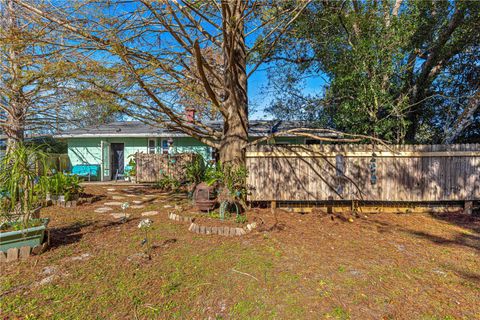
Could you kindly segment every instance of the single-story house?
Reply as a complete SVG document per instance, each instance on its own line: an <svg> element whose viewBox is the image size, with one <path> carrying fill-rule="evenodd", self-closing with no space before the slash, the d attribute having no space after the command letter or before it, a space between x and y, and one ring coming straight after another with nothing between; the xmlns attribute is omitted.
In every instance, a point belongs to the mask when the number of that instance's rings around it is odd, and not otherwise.
<svg viewBox="0 0 480 320"><path fill-rule="evenodd" d="M98 166L100 174L99 178L103 181L110 180L118 174L122 174L130 161L137 152L167 154L190 152L201 153L206 160L212 160L215 156L215 150L180 131L149 125L139 121L121 121L101 125L70 130L53 136L58 139L66 139L68 146L68 154L72 167L90 165ZM293 121L255 121L250 121L249 135L252 139L268 135L272 133L305 126L305 122ZM302 137L294 136L275 137L275 144L295 144L314 143ZM223 123L216 121L212 121L205 124L219 129Z"/></svg>

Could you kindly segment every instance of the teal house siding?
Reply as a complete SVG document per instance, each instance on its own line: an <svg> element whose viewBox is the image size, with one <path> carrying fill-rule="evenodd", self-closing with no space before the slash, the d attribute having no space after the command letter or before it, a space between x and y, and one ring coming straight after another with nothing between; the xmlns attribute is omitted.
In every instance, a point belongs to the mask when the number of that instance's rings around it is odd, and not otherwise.
<svg viewBox="0 0 480 320"><path fill-rule="evenodd" d="M130 161L129 157L137 152L148 152L148 138L130 138L126 137L124 138L71 138L67 140L68 144L68 153L72 166L84 164L96 164L100 165L102 160L102 156L101 143L102 141L110 143L124 143L124 162L126 165Z"/></svg>
<svg viewBox="0 0 480 320"><path fill-rule="evenodd" d="M68 144L68 154L72 166L97 165L101 167L100 180L109 180L121 173L122 159L116 158L122 148L113 144L123 144L123 170L137 152L147 153L152 152L159 154L197 153L202 155L205 160L212 160L212 148L180 131L147 124L137 121L118 121L94 126L74 129L55 136L57 138L66 140ZM266 137L272 132L279 132L283 130L304 126L298 122L287 122L252 120L249 127L250 141ZM288 136L280 136L260 142L262 144L303 144L307 141L302 137ZM220 132L222 127L222 121L211 121L205 124Z"/></svg>
<svg viewBox="0 0 480 320"><path fill-rule="evenodd" d="M172 140L174 140L173 147L173 153L197 153L202 155L205 160L211 160L211 149L210 147L195 139L190 137L184 137L180 138L176 138Z"/></svg>
<svg viewBox="0 0 480 320"><path fill-rule="evenodd" d="M101 140L97 138L73 138L67 140L68 144L68 155L72 166L86 164L101 164Z"/></svg>
<svg viewBox="0 0 480 320"><path fill-rule="evenodd" d="M68 138L68 153L72 166L86 164L96 164L101 165L102 157L101 142L114 143L124 143L124 162L126 166L135 153L140 152L148 153L148 140L155 140L156 144L156 153L162 153L162 146L168 140L163 138L141 138L119 137L113 138ZM191 137L179 137L173 139L173 146L171 150L172 153L199 153L207 160L211 160L211 148L203 143ZM275 143L302 144L304 140L300 137L280 137L275 139ZM266 141L261 144L270 143Z"/></svg>
<svg viewBox="0 0 480 320"><path fill-rule="evenodd" d="M72 166L91 164L104 166L106 169L110 165L106 163L102 163L102 140L106 146L106 143L124 143L124 165L126 166L137 152L141 152L148 153L148 140L154 140L156 145L155 152L159 154L163 152L162 145L166 145L167 138L149 138L115 137L113 138L67 138L68 148L68 154ZM211 148L195 139L190 137L173 138L173 145L170 150L173 154L178 153L199 153L207 160L211 160Z"/></svg>

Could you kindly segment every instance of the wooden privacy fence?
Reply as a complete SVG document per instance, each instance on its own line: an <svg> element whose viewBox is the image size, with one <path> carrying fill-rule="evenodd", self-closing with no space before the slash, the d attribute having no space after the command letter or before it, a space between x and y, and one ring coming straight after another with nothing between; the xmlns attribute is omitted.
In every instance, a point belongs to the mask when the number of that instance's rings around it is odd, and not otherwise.
<svg viewBox="0 0 480 320"><path fill-rule="evenodd" d="M55 172L60 172L69 171L70 167L70 162L68 154L59 154L47 153L45 160L45 164L48 169L48 172L45 172L45 168L43 167L43 163L40 161L37 162L37 173L40 175L47 174Z"/></svg>
<svg viewBox="0 0 480 320"><path fill-rule="evenodd" d="M193 153L181 153L173 155L137 153L135 156L136 166L136 176L137 182L146 183L150 183L159 181L162 178L166 176L171 176L180 181L185 180L185 168L187 164L192 162L198 155Z"/></svg>
<svg viewBox="0 0 480 320"><path fill-rule="evenodd" d="M249 172L247 183L250 192L249 201L316 201L339 200L390 201L457 201L480 200L480 144L460 144L458 145L392 145L388 147L377 145L310 145L306 146L262 145L247 149L247 168Z"/></svg>

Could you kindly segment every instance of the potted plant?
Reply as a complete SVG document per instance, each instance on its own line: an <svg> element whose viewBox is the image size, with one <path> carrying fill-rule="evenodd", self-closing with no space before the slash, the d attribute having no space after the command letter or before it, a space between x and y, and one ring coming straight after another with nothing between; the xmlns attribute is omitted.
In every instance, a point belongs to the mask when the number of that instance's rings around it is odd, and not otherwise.
<svg viewBox="0 0 480 320"><path fill-rule="evenodd" d="M204 157L200 154L195 154L192 161L188 162L184 167L185 176L188 187L188 191L189 197L193 198L196 189L199 184L202 183L205 178L206 169Z"/></svg>
<svg viewBox="0 0 480 320"><path fill-rule="evenodd" d="M0 184L2 188L0 200L0 251L6 251L10 248L16 247L29 246L33 247L41 244L44 238L46 228L49 220L31 217L38 210L35 210L39 204L39 200L35 192L35 183L37 179L37 165L39 161L45 163L45 157L43 153L36 148L19 144L6 153L0 164Z"/></svg>
<svg viewBox="0 0 480 320"><path fill-rule="evenodd" d="M128 164L125 169L126 175L131 182L135 183L136 181L136 163L134 159L135 158L131 158Z"/></svg>

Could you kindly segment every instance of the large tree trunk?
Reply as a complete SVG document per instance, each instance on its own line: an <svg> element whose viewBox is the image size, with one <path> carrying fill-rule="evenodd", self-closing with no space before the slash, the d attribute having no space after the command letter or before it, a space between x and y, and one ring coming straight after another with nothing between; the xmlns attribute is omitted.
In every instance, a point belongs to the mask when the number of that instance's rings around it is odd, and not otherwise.
<svg viewBox="0 0 480 320"><path fill-rule="evenodd" d="M7 126L5 129L5 133L7 137L7 152L15 148L19 143L23 142L24 138L25 126L24 128L25 120L25 111L24 113L25 107L20 104L18 105L12 105L13 114L8 114L7 119Z"/></svg>
<svg viewBox="0 0 480 320"><path fill-rule="evenodd" d="M225 119L224 128L224 133L220 144L220 163L229 163L235 165L243 165L245 162L245 147L248 141L248 120L246 114L246 105L240 105L232 104L231 109L233 114L227 119Z"/></svg>
<svg viewBox="0 0 480 320"><path fill-rule="evenodd" d="M226 23L223 46L223 56L225 68L224 73L224 77L225 87L227 90L223 104L226 110L224 121L223 137L220 143L220 159L221 163L229 163L233 165L243 165L245 162L245 147L248 142L248 108L247 87L246 56L244 26L243 22L245 9L244 4L239 4L235 1L223 2L222 16Z"/></svg>
<svg viewBox="0 0 480 320"><path fill-rule="evenodd" d="M21 80L21 69L19 61L20 54L18 44L12 43L8 46L9 64L9 71L11 79L7 86L9 86L9 96L8 98L10 107L7 116L7 125L5 131L7 138L7 152L15 148L17 144L23 141L24 135L26 116L26 100L24 96L22 88L20 84ZM18 26L14 3L10 0L6 0L7 29L13 40L17 38Z"/></svg>

